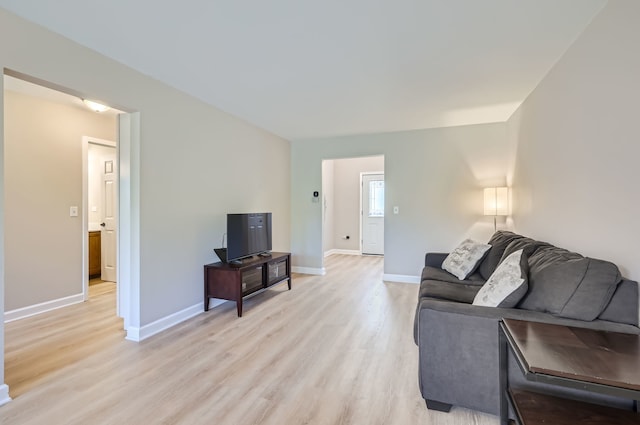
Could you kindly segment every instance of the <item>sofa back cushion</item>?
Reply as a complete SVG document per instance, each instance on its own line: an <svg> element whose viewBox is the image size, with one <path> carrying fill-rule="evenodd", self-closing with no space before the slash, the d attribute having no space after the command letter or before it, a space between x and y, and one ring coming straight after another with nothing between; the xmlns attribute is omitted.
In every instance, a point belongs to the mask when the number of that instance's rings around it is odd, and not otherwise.
<svg viewBox="0 0 640 425"><path fill-rule="evenodd" d="M584 258L583 256L577 253L569 251L565 249L556 247L552 245L539 248L535 253L530 254L529 259L529 263L530 267L534 273L539 271L551 265Z"/></svg>
<svg viewBox="0 0 640 425"><path fill-rule="evenodd" d="M500 261L501 262L515 251L522 250L527 257L531 257L537 250L542 249L548 248L549 247L554 247L548 243L534 240L530 238L526 237L522 237L513 240L507 245Z"/></svg>
<svg viewBox="0 0 640 425"><path fill-rule="evenodd" d="M579 254L552 246L546 246L538 249L529 259L530 272L529 277L529 291L520 304L519 308L550 313L562 317L588 321L594 320L602 313L609 303L621 279L620 270L613 264L606 261L583 257Z"/></svg>
<svg viewBox="0 0 640 425"><path fill-rule="evenodd" d="M604 320L620 323L629 324L639 326L639 300L638 295L639 291L638 282L632 281L624 278L619 284L615 292L608 305L598 318Z"/></svg>
<svg viewBox="0 0 640 425"><path fill-rule="evenodd" d="M487 253L479 267L478 271L486 281L493 273L502 259L505 250L509 244L514 240L523 238L524 237L509 231L501 231L494 232L494 234L487 243L492 247Z"/></svg>

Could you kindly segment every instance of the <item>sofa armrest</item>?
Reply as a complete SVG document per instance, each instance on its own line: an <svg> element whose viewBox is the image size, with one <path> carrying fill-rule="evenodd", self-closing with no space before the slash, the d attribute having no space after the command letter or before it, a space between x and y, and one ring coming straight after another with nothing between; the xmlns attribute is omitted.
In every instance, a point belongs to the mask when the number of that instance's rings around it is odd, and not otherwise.
<svg viewBox="0 0 640 425"><path fill-rule="evenodd" d="M418 310L419 384L423 399L464 407L497 415L499 411L498 323L500 316L496 314L494 309L447 301L425 298L420 301Z"/></svg>
<svg viewBox="0 0 640 425"><path fill-rule="evenodd" d="M448 255L448 253L427 253L425 256L425 266L429 266L438 268L442 268L442 264Z"/></svg>

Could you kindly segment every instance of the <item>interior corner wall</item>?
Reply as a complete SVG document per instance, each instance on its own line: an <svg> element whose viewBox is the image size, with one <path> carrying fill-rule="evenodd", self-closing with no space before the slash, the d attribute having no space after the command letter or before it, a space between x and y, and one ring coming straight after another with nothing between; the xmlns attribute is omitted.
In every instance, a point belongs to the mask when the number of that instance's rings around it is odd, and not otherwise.
<svg viewBox="0 0 640 425"><path fill-rule="evenodd" d="M140 113L139 169L130 170L132 175L139 175L139 216L140 270L139 276L140 316L131 326L140 328L185 310L192 311L202 306L202 266L218 260L212 249L219 246L226 227L226 212L271 211L273 215L273 249L290 251L291 154L289 142L76 43L0 9L0 69L7 69L67 88L84 97L98 99L121 110Z"/></svg>
<svg viewBox="0 0 640 425"><path fill-rule="evenodd" d="M498 180L504 182L507 171L508 158L506 123L479 125L306 140L292 142L292 191L291 205L293 262L295 266L316 269L323 268L322 217L322 205L311 200L313 191L320 190L322 183L322 160L384 155L385 173L385 274L419 276L426 251L450 251L467 236L487 241L493 231L493 222L482 216L482 187ZM399 215L392 214L392 206L399 206Z"/></svg>
<svg viewBox="0 0 640 425"><path fill-rule="evenodd" d="M115 115L101 115L94 112L6 90L4 94L5 116L4 148L5 160L5 310L9 311L83 293L82 259L82 137L86 135L116 141L117 125ZM79 207L79 216L71 217L69 211L70 206Z"/></svg>
<svg viewBox="0 0 640 425"><path fill-rule="evenodd" d="M638 194L640 146L638 120L638 100L640 96L640 59L637 42L640 38L640 2L633 0L618 0L609 2L511 118L508 122L509 139L517 149L514 175L512 179L514 201L513 220L518 232L586 255L611 261L617 264L625 276L635 280L640 280L639 250L637 241L640 230L640 198Z"/></svg>
<svg viewBox="0 0 640 425"><path fill-rule="evenodd" d="M360 251L361 183L360 177L362 172L384 172L384 156L378 156L367 157L351 158L335 160L334 175L334 245L334 249L353 251Z"/></svg>

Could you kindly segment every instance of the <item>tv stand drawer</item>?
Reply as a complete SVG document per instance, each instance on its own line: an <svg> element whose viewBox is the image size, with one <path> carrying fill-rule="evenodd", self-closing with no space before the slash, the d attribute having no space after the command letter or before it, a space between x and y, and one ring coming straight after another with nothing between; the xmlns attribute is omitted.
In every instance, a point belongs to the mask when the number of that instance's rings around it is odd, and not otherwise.
<svg viewBox="0 0 640 425"><path fill-rule="evenodd" d="M242 287L241 289L244 296L255 291L263 287L263 266L259 266L252 269L241 272L242 278Z"/></svg>
<svg viewBox="0 0 640 425"><path fill-rule="evenodd" d="M268 274L268 280L269 284L275 283L289 276L289 266L288 261L289 260L285 259L280 261L274 261L270 262L267 266Z"/></svg>

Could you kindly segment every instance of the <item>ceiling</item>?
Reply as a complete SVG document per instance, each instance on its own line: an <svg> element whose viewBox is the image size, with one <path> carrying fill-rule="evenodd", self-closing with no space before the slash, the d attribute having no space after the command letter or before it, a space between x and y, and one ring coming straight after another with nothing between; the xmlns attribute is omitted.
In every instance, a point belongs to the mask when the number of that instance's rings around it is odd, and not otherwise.
<svg viewBox="0 0 640 425"><path fill-rule="evenodd" d="M89 2L85 0L46 1L40 0L0 0L0 6L174 87L289 140L506 121L607 2L603 0L359 0L199 0L161 1L153 0Z"/></svg>

